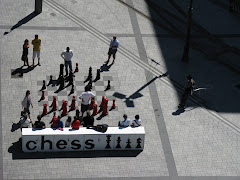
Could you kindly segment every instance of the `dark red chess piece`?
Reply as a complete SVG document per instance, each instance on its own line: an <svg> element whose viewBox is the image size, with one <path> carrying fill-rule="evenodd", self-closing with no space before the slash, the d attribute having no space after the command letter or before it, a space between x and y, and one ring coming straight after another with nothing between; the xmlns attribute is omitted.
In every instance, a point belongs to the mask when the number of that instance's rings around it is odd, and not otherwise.
<svg viewBox="0 0 240 180"><path fill-rule="evenodd" d="M94 116L98 114L97 108L97 104L94 103L93 106L93 116Z"/></svg>
<svg viewBox="0 0 240 180"><path fill-rule="evenodd" d="M100 111L99 109L100 112L103 111L103 105L105 97L103 95L102 97L102 101L99 107L100 107Z"/></svg>
<svg viewBox="0 0 240 180"><path fill-rule="evenodd" d="M92 98L91 101L89 108L90 110L93 109L93 105L95 104L95 98Z"/></svg>
<svg viewBox="0 0 240 180"><path fill-rule="evenodd" d="M50 107L52 107L52 111L56 111L57 109L56 100L56 96L53 96L53 101Z"/></svg>
<svg viewBox="0 0 240 180"><path fill-rule="evenodd" d="M75 72L79 72L78 63L76 63L76 65Z"/></svg>
<svg viewBox="0 0 240 180"><path fill-rule="evenodd" d="M111 109L115 109L116 107L115 103L115 99L113 99L113 103L111 107Z"/></svg>
<svg viewBox="0 0 240 180"><path fill-rule="evenodd" d="M62 109L62 114L60 115L64 116L68 114L67 107L67 105L68 101L63 100Z"/></svg>
<svg viewBox="0 0 240 180"><path fill-rule="evenodd" d="M106 97L103 101L102 109L103 107L102 112L103 110L102 115L103 116L109 115L108 114L108 100Z"/></svg>
<svg viewBox="0 0 240 180"><path fill-rule="evenodd" d="M47 104L43 104L43 111L42 115L47 115L48 111L47 110Z"/></svg>
<svg viewBox="0 0 240 180"><path fill-rule="evenodd" d="M75 110L76 108L76 100L74 95L72 101L71 106L71 110Z"/></svg>

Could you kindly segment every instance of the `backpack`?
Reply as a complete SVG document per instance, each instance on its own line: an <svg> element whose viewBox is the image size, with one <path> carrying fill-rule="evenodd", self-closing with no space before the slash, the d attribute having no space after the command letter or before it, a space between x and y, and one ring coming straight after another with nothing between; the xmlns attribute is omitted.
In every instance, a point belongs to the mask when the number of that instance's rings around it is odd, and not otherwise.
<svg viewBox="0 0 240 180"><path fill-rule="evenodd" d="M108 125L107 124L104 124L100 125L94 126L94 129L97 131L102 132L106 132L108 128Z"/></svg>
<svg viewBox="0 0 240 180"><path fill-rule="evenodd" d="M22 107L27 108L27 98L28 100L27 96L25 96L21 104L22 104Z"/></svg>

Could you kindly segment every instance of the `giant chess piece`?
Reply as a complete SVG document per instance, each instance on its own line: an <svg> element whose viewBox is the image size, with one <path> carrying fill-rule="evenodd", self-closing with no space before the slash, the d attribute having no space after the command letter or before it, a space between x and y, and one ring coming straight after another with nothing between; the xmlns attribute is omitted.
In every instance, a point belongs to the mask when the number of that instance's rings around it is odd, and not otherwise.
<svg viewBox="0 0 240 180"><path fill-rule="evenodd" d="M97 108L97 104L93 104L93 114L92 115L94 116L98 114Z"/></svg>
<svg viewBox="0 0 240 180"><path fill-rule="evenodd" d="M92 67L90 67L89 70L88 76L86 80L83 82L85 83L91 79L92 79Z"/></svg>
<svg viewBox="0 0 240 180"><path fill-rule="evenodd" d="M102 112L101 116L105 116L108 115L108 100L106 97L103 102L103 105Z"/></svg>
<svg viewBox="0 0 240 180"><path fill-rule="evenodd" d="M53 101L50 107L52 107L52 111L56 111L57 109L56 100L56 96L53 96Z"/></svg>
<svg viewBox="0 0 240 180"><path fill-rule="evenodd" d="M46 88L46 84L45 80L43 80L43 84L42 87L40 91L47 89Z"/></svg>
<svg viewBox="0 0 240 180"><path fill-rule="evenodd" d="M63 75L61 76L63 76L64 68L64 64L60 64L60 72L59 76Z"/></svg>
<svg viewBox="0 0 240 180"><path fill-rule="evenodd" d="M75 110L76 108L76 100L74 95L72 101L71 106L71 110Z"/></svg>
<svg viewBox="0 0 240 180"><path fill-rule="evenodd" d="M53 84L52 75L50 75L50 79L48 85L46 86L48 86L52 84Z"/></svg>
<svg viewBox="0 0 240 180"><path fill-rule="evenodd" d="M64 116L68 114L67 107L67 105L68 101L63 101L62 108L63 111L62 112L61 116Z"/></svg>
<svg viewBox="0 0 240 180"><path fill-rule="evenodd" d="M42 90L42 94L40 100L37 102L39 102L45 99L45 92L46 91Z"/></svg>
<svg viewBox="0 0 240 180"><path fill-rule="evenodd" d="M110 82L110 80L108 80L108 84L105 90L106 91L111 89Z"/></svg>
<svg viewBox="0 0 240 180"><path fill-rule="evenodd" d="M95 80L92 82L95 82L99 80L100 80L100 69L97 69L97 74Z"/></svg>
<svg viewBox="0 0 240 180"><path fill-rule="evenodd" d="M70 73L68 77L68 80L69 82L68 86L73 85L73 74L70 70Z"/></svg>
<svg viewBox="0 0 240 180"><path fill-rule="evenodd" d="M59 90L65 89L64 88L64 78L65 77L61 76L59 78L59 83L60 87L59 85Z"/></svg>
<svg viewBox="0 0 240 180"><path fill-rule="evenodd" d="M75 93L74 92L74 84L72 84L72 87L70 93L71 94Z"/></svg>
<svg viewBox="0 0 240 180"><path fill-rule="evenodd" d="M77 72L79 72L78 63L76 63L76 67L74 73Z"/></svg>
<svg viewBox="0 0 240 180"><path fill-rule="evenodd" d="M89 79L89 81L87 85L90 91L92 88L92 79Z"/></svg>
<svg viewBox="0 0 240 180"><path fill-rule="evenodd" d="M43 104L43 111L42 116L47 115L48 111L47 110L47 104Z"/></svg>
<svg viewBox="0 0 240 180"><path fill-rule="evenodd" d="M89 108L91 111L93 108L94 103L95 105L95 99L94 96L91 100L91 102Z"/></svg>

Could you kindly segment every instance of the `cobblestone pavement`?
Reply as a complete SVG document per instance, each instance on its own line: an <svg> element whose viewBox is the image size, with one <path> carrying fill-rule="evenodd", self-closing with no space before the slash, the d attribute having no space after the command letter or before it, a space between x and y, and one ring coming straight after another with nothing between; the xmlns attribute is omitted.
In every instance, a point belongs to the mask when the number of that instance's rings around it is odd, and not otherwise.
<svg viewBox="0 0 240 180"><path fill-rule="evenodd" d="M185 112L180 112L176 109L185 84L185 74L192 73L197 78L208 72L211 67L215 67L217 73L224 72L229 81L237 82L239 75L232 72L216 62L209 62L199 51L191 50L191 55L195 60L189 64L195 65L195 69L178 61L182 52L183 42L161 27L154 27L150 20L129 7L136 7L143 13L150 16L149 10L145 1L127 0L123 1L127 6L119 1L107 0L97 0L93 1L85 0L45 0L42 13L25 23L26 17L33 12L34 1L28 0L0 0L0 24L1 98L1 156L0 160L1 174L0 179L69 179L73 178L84 179L137 179L190 180L194 179L201 180L205 179L224 180L240 179L240 156L238 152L240 146L239 111L227 112L218 112L206 105L210 98L217 92L209 91L205 94L191 97ZM124 98L116 98L117 109L95 123L105 123L114 127L126 112L132 121L136 114L140 115L146 132L144 149L139 155L130 152L112 153L101 152L87 153L42 153L25 154L20 151L21 141L21 130L11 131L14 124L18 122L21 109L21 102L26 91L30 90L34 108L30 110L33 121L42 110L42 105L38 103L40 86L38 82L45 80L51 75L57 76L59 72L59 64L64 62L59 54L68 46L74 51L73 64L79 63L79 70L74 80L81 81L87 76L89 67L93 67L93 77L97 69L106 61L109 42L113 35L117 35L120 45L115 64L107 71L102 71L101 76L111 77L114 89L106 95L112 97L115 93L122 94ZM37 33L42 40L41 53L41 65L26 73L22 77L12 76L11 72L22 66L23 62L21 61L22 45L25 39L32 40ZM48 127L52 114L42 118ZM29 53L29 60L31 65L32 47L30 44ZM240 95L236 89L233 95L237 99ZM199 72L200 65L206 67L203 72ZM22 25L10 31L15 24ZM167 72L169 76L157 77ZM212 108L218 104L211 104ZM69 114L74 115L75 111ZM79 95L76 91L74 95Z"/></svg>

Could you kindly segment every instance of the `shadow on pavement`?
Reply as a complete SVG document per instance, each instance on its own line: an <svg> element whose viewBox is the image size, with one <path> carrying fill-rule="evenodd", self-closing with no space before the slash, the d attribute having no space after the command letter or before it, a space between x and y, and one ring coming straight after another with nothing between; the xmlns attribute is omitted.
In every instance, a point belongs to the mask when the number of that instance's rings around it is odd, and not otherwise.
<svg viewBox="0 0 240 180"><path fill-rule="evenodd" d="M24 159L41 159L60 158L88 158L115 157L135 157L139 155L142 151L137 150L131 151L115 151L117 150L111 151L91 151L65 152L39 152L26 153L22 152L22 141L20 137L19 141L12 143L12 145L8 150L9 153L12 153L12 158L13 160Z"/></svg>
<svg viewBox="0 0 240 180"><path fill-rule="evenodd" d="M37 65L33 66L29 66L28 68L24 69L22 68L25 66L22 66L14 70L12 71L14 72L11 72L12 77L13 76L17 74L19 74L19 77L22 77L24 73L27 73L33 70Z"/></svg>
<svg viewBox="0 0 240 180"><path fill-rule="evenodd" d="M21 20L11 28L10 32L5 32L4 35L7 35L8 34L15 29L16 29L22 25L26 23L38 15L40 13L36 13L35 11L31 13L27 16Z"/></svg>

